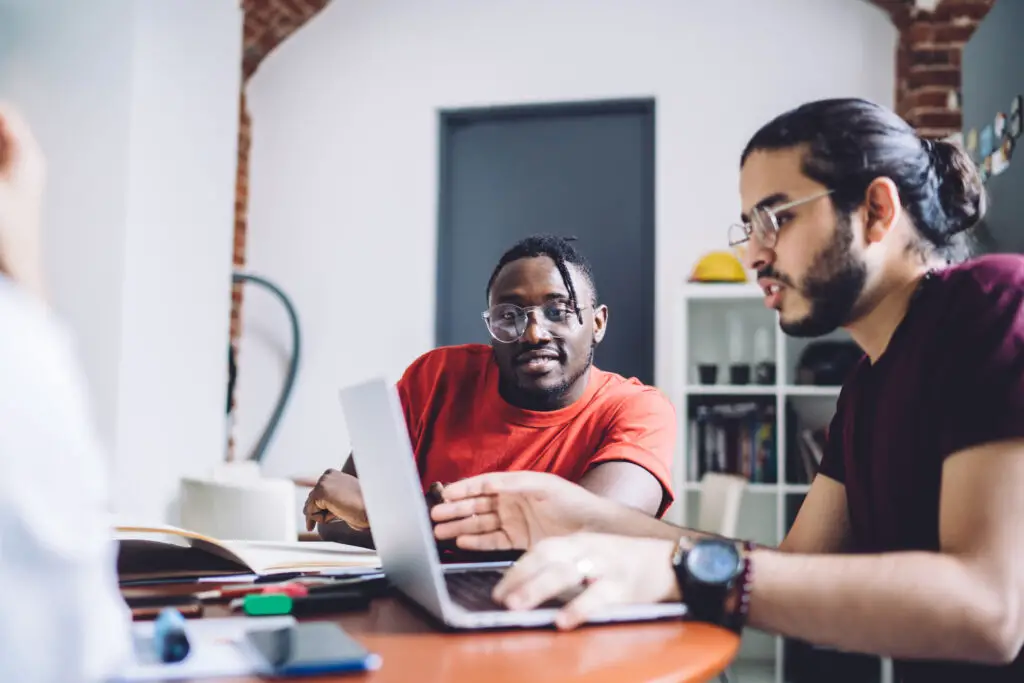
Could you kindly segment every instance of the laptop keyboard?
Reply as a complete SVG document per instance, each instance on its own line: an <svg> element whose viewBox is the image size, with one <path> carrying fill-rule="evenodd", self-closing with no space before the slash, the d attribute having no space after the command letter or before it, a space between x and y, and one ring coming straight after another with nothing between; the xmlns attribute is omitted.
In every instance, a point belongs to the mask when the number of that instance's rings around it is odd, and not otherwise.
<svg viewBox="0 0 1024 683"><path fill-rule="evenodd" d="M505 607L494 602L491 598L493 589L503 576L503 572L495 570L472 570L470 571L449 572L444 574L447 588L452 600L464 608L471 611L504 611ZM540 608L552 608L562 606L563 602L559 600L552 600L540 605Z"/></svg>

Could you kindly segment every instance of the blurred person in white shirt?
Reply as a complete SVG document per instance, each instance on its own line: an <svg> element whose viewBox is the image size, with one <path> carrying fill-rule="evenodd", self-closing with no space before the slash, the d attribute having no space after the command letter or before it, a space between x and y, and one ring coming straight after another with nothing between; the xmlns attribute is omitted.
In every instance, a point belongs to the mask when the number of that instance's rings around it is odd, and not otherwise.
<svg viewBox="0 0 1024 683"><path fill-rule="evenodd" d="M39 224L45 174L43 157L29 127L13 109L0 104L0 588L5 594L0 612L0 680L22 683L75 683L108 680L127 660L130 644L130 615L117 589L116 547L112 537L107 502L106 468L87 406L83 377L67 334L46 303L39 252Z"/></svg>

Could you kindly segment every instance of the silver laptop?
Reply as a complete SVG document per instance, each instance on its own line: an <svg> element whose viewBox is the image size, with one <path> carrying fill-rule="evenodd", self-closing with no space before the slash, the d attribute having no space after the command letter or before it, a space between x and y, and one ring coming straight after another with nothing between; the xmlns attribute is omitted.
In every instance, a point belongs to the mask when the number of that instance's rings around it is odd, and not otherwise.
<svg viewBox="0 0 1024 683"><path fill-rule="evenodd" d="M554 601L529 611L509 611L491 601L491 590L509 564L441 565L399 397L393 385L382 379L376 379L341 390L341 400L373 537L384 571L395 588L450 628L475 629L548 626L553 623L560 602ZM616 607L596 616L591 622L645 621L681 617L686 609L679 602Z"/></svg>

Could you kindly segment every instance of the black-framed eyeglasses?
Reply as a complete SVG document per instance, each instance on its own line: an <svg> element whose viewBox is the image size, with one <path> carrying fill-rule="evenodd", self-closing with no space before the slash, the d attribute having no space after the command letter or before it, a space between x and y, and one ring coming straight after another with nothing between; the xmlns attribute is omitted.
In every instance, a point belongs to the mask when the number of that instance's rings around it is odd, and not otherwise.
<svg viewBox="0 0 1024 683"><path fill-rule="evenodd" d="M746 223L730 225L728 234L729 246L735 248L748 242L752 236L756 238L760 244L767 248L775 247L780 226L777 214L782 211L817 200L832 194L833 190L828 190L811 196L771 207L755 207L751 212L750 220Z"/></svg>
<svg viewBox="0 0 1024 683"><path fill-rule="evenodd" d="M525 333L529 323L529 317L532 312L536 312L535 321L554 337L565 338L581 326L579 313L588 307L577 308L566 302L551 302L540 306L521 307L510 303L497 304L481 314L491 336L500 343L513 343L519 340Z"/></svg>

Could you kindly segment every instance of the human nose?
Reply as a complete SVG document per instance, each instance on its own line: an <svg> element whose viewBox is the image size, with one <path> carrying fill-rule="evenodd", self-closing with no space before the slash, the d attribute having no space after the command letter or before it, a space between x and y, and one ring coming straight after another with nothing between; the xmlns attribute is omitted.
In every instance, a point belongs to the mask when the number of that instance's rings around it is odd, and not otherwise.
<svg viewBox="0 0 1024 683"><path fill-rule="evenodd" d="M529 344L534 345L542 343L551 340L552 336L550 332L541 321L539 309L531 309L526 311L527 320L525 329L521 340Z"/></svg>
<svg viewBox="0 0 1024 683"><path fill-rule="evenodd" d="M751 234L747 242L743 246L741 260L744 266L749 270L759 271L774 262L775 255L773 250L769 247L755 234Z"/></svg>

